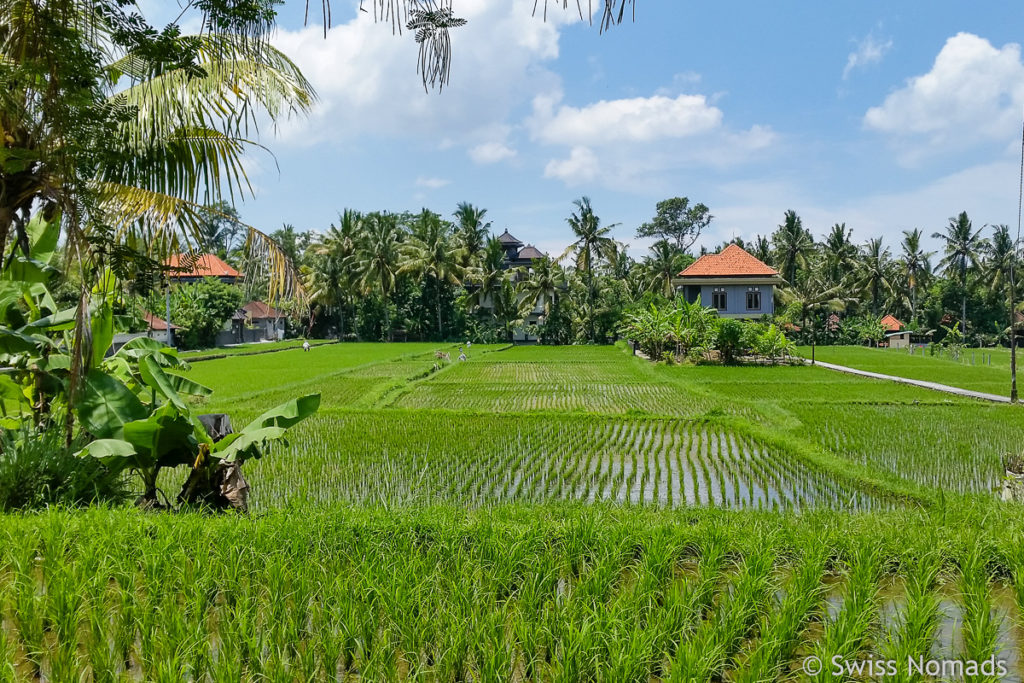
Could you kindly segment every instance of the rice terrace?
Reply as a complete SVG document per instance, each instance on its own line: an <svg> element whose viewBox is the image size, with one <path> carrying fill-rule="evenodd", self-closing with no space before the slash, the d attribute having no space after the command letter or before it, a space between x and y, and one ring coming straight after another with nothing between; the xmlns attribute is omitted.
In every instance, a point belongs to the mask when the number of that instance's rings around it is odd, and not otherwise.
<svg viewBox="0 0 1024 683"><path fill-rule="evenodd" d="M706 3L617 0L0 0L0 683L1024 683L1024 413L1017 374L1024 331L1024 123L1023 4L1006 2Z"/></svg>

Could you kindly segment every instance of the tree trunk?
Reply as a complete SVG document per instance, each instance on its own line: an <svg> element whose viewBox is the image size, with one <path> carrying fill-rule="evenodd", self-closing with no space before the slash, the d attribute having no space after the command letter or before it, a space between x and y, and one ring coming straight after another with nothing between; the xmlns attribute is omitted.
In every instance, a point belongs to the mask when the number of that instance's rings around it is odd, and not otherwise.
<svg viewBox="0 0 1024 683"><path fill-rule="evenodd" d="M439 340L444 340L442 325L441 302L441 297L440 280L438 280L436 294L436 309Z"/></svg>
<svg viewBox="0 0 1024 683"><path fill-rule="evenodd" d="M393 341L390 318L388 304L388 299L385 295L383 298L384 304L384 317L385 321L386 337L389 342Z"/></svg>

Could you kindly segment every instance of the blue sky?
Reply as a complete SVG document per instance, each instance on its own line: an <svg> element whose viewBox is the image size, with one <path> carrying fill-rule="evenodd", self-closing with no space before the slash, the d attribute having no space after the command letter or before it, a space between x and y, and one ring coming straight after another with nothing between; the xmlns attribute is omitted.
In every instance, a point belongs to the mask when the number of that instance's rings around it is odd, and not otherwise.
<svg viewBox="0 0 1024 683"><path fill-rule="evenodd" d="M763 2L703 3L639 0L635 20L600 36L573 12L550 11L547 23L531 15L532 0L452 0L457 14L470 21L452 34L454 57L450 88L425 94L415 70L416 48L409 35L393 37L389 28L356 11L357 1L332 0L333 25L324 39L319 12L303 25L304 2L287 0L274 42L297 62L318 89L322 100L311 118L288 122L262 137L277 159L254 154L252 178L258 194L238 207L245 221L270 232L286 221L301 229L325 229L343 208L417 210L424 206L449 216L461 200L485 206L497 232L504 229L554 254L570 240L565 220L576 197L588 195L605 223L621 223L614 234L640 256L648 242L634 238L635 227L653 215L655 202L675 195L706 203L716 217L703 241L710 246L730 237L770 233L791 208L817 236L839 221L852 228L857 242L881 235L894 248L903 229L941 230L950 216L966 209L976 224L1016 223L1021 118L1024 113L1024 66L1017 40L1024 16L1020 3L904 2ZM174 7L142 3L151 19L164 21Z"/></svg>

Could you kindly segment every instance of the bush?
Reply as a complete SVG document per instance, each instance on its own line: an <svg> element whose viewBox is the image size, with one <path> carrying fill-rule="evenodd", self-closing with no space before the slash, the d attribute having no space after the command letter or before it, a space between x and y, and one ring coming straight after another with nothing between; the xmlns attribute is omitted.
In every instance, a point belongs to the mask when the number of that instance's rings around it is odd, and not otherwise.
<svg viewBox="0 0 1024 683"><path fill-rule="evenodd" d="M175 288L172 297L172 323L185 328L176 335L181 346L189 349L214 347L218 334L242 303L242 294L238 288L227 284L215 278L206 278L202 281Z"/></svg>
<svg viewBox="0 0 1024 683"><path fill-rule="evenodd" d="M123 476L113 474L97 460L90 458L78 458L73 454L82 444L73 444L71 450L65 448L61 429L51 428L41 432L24 429L17 431L4 431L0 436L0 511L40 509L52 505L79 506L100 502L123 502L129 493Z"/></svg>

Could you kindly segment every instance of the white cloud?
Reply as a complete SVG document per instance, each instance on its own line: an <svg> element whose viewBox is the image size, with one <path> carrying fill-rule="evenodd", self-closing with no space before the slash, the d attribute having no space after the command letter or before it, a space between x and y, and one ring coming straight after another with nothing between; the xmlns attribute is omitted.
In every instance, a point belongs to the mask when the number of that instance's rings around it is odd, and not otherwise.
<svg viewBox="0 0 1024 683"><path fill-rule="evenodd" d="M545 142L575 145L605 145L620 142L648 142L664 139L688 137L717 128L721 124L722 111L709 105L704 95L681 95L674 98L657 95L647 98L642 97L616 100L604 100L579 108L563 105L555 111L550 99L535 100L535 111L532 124L535 137Z"/></svg>
<svg viewBox="0 0 1024 683"><path fill-rule="evenodd" d="M946 41L929 72L909 79L903 87L890 94L880 106L870 108L864 116L864 125L868 128L889 134L908 147L906 160L912 162L926 154L942 150L955 150L987 140L1009 141L1020 125L1019 117L1024 101L1024 67L1021 63L1021 50L1018 44L1010 43L998 49L987 40L969 33L959 33Z"/></svg>
<svg viewBox="0 0 1024 683"><path fill-rule="evenodd" d="M450 180L440 178L419 176L415 181L414 186L429 189L439 189L450 184Z"/></svg>
<svg viewBox="0 0 1024 683"><path fill-rule="evenodd" d="M856 49L848 55L847 62L843 71L842 77L845 81L853 70L870 65L879 63L885 55L893 46L892 40L881 41L875 38L874 34L870 34L858 44Z"/></svg>
<svg viewBox="0 0 1024 683"><path fill-rule="evenodd" d="M471 159L478 164L491 164L515 157L518 152L504 142L485 142L472 147L468 152Z"/></svg>
<svg viewBox="0 0 1024 683"><path fill-rule="evenodd" d="M659 192L669 185L673 174L699 167L723 168L744 162L774 145L778 137L770 127L756 125L747 130L736 131L723 124L724 113L704 95L654 96L602 101L579 107L562 104L562 92L553 90L534 98L532 115L525 123L533 138L543 144L566 147L569 157L548 161L544 176L559 179L571 185L598 180L605 186L642 193Z"/></svg>
<svg viewBox="0 0 1024 683"><path fill-rule="evenodd" d="M559 179L569 185L577 185L593 181L599 174L599 162L593 151L583 145L572 148L568 158L561 160L552 160L547 163L544 172L544 177Z"/></svg>
<svg viewBox="0 0 1024 683"><path fill-rule="evenodd" d="M574 19L571 13L553 12L546 22L531 14L532 4L499 0L460 0L456 13L469 21L466 27L452 30L452 70L450 84L441 92L426 92L416 72L417 47L411 34L393 35L389 24L374 23L371 13L356 12L350 21L332 26L324 38L323 27L313 25L297 30L278 29L273 43L294 59L320 94L320 101L310 118L289 122L280 129L286 143L312 145L326 141L345 142L368 134L421 139L448 140L449 144L480 144L479 130L505 123L513 108L529 101L535 94L558 86L558 77L543 65L558 56L560 27Z"/></svg>

